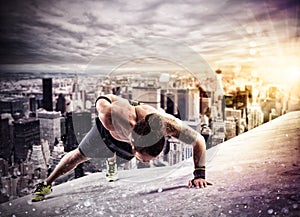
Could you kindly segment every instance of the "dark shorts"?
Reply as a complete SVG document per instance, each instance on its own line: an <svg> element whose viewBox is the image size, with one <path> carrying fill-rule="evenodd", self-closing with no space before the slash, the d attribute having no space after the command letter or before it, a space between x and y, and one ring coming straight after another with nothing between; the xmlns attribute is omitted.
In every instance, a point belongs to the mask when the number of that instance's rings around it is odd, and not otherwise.
<svg viewBox="0 0 300 217"><path fill-rule="evenodd" d="M134 157L132 153L132 148L130 144L125 142L119 141L113 138L107 129L103 125L99 119L100 118L95 119L96 124L91 129L81 142L78 147L81 153L85 156L89 158L107 158L112 157L115 152L118 156L126 160L130 160Z"/></svg>

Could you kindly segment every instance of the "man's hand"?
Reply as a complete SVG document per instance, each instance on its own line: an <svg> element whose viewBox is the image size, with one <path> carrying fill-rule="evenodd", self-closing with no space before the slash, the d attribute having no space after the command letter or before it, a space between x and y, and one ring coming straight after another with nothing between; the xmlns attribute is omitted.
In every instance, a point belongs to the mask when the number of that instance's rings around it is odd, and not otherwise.
<svg viewBox="0 0 300 217"><path fill-rule="evenodd" d="M190 188L194 187L199 188L204 188L208 186L209 185L213 185L212 183L205 180L205 179L200 178L197 178L190 180L188 186Z"/></svg>

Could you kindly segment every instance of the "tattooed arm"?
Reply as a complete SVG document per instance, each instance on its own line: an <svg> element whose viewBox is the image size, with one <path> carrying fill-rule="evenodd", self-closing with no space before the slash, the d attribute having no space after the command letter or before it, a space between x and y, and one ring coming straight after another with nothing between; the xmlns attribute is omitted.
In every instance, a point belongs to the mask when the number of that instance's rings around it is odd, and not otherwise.
<svg viewBox="0 0 300 217"><path fill-rule="evenodd" d="M175 119L167 118L166 121L166 131L167 135L172 136L189 145L193 145L193 155L195 169L197 167L205 166L205 159L206 147L204 138L197 132L195 130L188 126Z"/></svg>
<svg viewBox="0 0 300 217"><path fill-rule="evenodd" d="M166 134L174 137L187 144L189 144L193 146L193 157L195 170L193 174L194 174L194 179L189 181L189 187L203 188L204 187L211 184L211 183L205 180L205 170L206 150L206 146L204 138L197 132L190 127L184 124L179 120L171 118L166 118Z"/></svg>

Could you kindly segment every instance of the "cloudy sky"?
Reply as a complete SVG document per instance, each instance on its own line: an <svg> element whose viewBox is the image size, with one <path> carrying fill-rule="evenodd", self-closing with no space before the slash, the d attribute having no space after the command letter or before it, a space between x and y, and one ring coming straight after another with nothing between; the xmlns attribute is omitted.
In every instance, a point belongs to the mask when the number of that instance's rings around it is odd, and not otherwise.
<svg viewBox="0 0 300 217"><path fill-rule="evenodd" d="M110 64L107 62L114 62L114 52L130 55L135 52L143 57L144 39L150 37L161 42L165 40L169 47L165 49L160 42L156 51L168 49L173 54L180 53L180 49L175 49L171 44L175 43L176 47L187 47L201 56L214 70L220 68L225 72L248 73L270 75L279 79L286 72L295 75L300 70L300 0L239 0L171 0L146 0L142 1L130 0L102 0L69 1L65 0L42 1L14 0L2 0L0 8L0 65L1 73L13 71L51 71L56 72L60 71L81 72L96 58L102 55L107 55L100 64ZM135 42L133 47L127 46L130 40ZM176 58L169 63L164 66L174 65ZM138 54L130 58L139 59ZM155 65L152 61L149 65ZM151 46L147 48L153 50ZM172 41L169 45L168 41Z"/></svg>

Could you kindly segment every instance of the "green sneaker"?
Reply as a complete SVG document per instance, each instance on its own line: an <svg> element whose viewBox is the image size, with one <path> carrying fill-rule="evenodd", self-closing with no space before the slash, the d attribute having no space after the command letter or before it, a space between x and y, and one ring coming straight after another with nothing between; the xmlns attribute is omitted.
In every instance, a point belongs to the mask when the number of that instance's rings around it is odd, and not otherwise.
<svg viewBox="0 0 300 217"><path fill-rule="evenodd" d="M106 161L106 168L107 166L106 175L106 179L108 182L112 182L117 180L118 179L117 168L117 163L115 162L109 162L107 159Z"/></svg>
<svg viewBox="0 0 300 217"><path fill-rule="evenodd" d="M35 195L35 197L30 201L34 202L37 202L43 200L45 196L50 194L52 191L51 185L48 185L45 181L40 183L38 183L35 187L37 188L33 191L33 195Z"/></svg>

